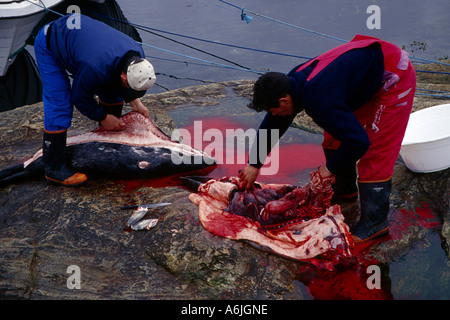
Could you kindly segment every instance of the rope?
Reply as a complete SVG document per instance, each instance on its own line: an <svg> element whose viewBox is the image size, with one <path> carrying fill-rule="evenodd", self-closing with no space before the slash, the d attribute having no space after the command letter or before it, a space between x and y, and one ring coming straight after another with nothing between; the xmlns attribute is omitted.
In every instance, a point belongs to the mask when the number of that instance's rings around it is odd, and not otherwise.
<svg viewBox="0 0 450 320"><path fill-rule="evenodd" d="M411 57L411 59L415 59L420 60L425 62L434 63L440 64L443 65L450 66L450 64L448 63L441 62L439 61L435 61L427 59L415 57Z"/></svg>
<svg viewBox="0 0 450 320"><path fill-rule="evenodd" d="M450 95L450 92L444 91L435 90L425 89L416 88L416 90L421 91L425 91L439 93L449 93Z"/></svg>
<svg viewBox="0 0 450 320"><path fill-rule="evenodd" d="M242 15L245 15L245 11L255 15L268 20L287 26L307 32L312 33L317 35L335 40L342 42L349 42L346 40L329 35L311 30L298 26L294 25L269 17L263 15L240 7L229 2L224 0L217 0L219 1L235 8L241 10L241 18L242 20ZM443 65L450 66L450 64L438 61L431 60L417 57L411 56L411 59L415 59L423 61L430 63L435 63Z"/></svg>
<svg viewBox="0 0 450 320"><path fill-rule="evenodd" d="M429 96L433 97L440 98L450 99L450 95L442 95L434 94L418 93L416 91L415 95L424 96Z"/></svg>
<svg viewBox="0 0 450 320"><path fill-rule="evenodd" d="M14 58L23 50L24 50L27 45L26 43L10 55L8 57L9 60Z"/></svg>
<svg viewBox="0 0 450 320"><path fill-rule="evenodd" d="M267 20L271 21L296 29L306 32L315 34L324 37L332 39L341 42L348 42L348 40L346 40L329 35L311 30L306 28L295 25L276 19L272 18L250 10L242 8L227 1L221 0L217 0L223 3L238 9L241 11L241 19L244 20L242 16L245 16L245 12L248 12L252 14ZM249 21L246 22L249 23Z"/></svg>
<svg viewBox="0 0 450 320"><path fill-rule="evenodd" d="M136 28L138 29L152 34L173 42L184 46L197 51L211 56L226 62L233 64L238 67L247 69L251 69L249 68L241 65L228 59L219 56L189 45L162 35L158 34L154 32L137 27Z"/></svg>
<svg viewBox="0 0 450 320"><path fill-rule="evenodd" d="M450 72L433 71L423 70L417 70L416 68L416 72L428 73L441 74L450 75Z"/></svg>
<svg viewBox="0 0 450 320"><path fill-rule="evenodd" d="M186 66L193 65L209 67L222 68L222 66L220 66L208 64L193 62L188 62L184 60L177 60L168 58L164 58L155 56L147 55L148 58L162 60L177 63L185 64ZM265 70L253 70L255 73L259 72L263 72ZM247 71L250 70L252 69L247 69Z"/></svg>
<svg viewBox="0 0 450 320"><path fill-rule="evenodd" d="M39 1L42 5L44 8L46 12L48 9L45 4L44 4L42 0L39 0ZM26 0L29 2L31 1Z"/></svg>
<svg viewBox="0 0 450 320"><path fill-rule="evenodd" d="M55 13L56 14L60 16L64 16L64 15L51 9L47 8L45 4L44 4L42 0L39 0L39 1L42 6L41 6L38 4L29 0L24 0L34 5L44 9L46 13L49 12Z"/></svg>
<svg viewBox="0 0 450 320"><path fill-rule="evenodd" d="M177 33L167 31L142 25L120 20L111 17L105 16L95 13L93 13L104 18L108 18L117 22L124 23L139 29L146 32L154 31L180 37L198 41L212 44L246 50L269 54L279 55L309 60L312 58L303 56L283 53L265 50L236 45L219 42L185 35ZM167 38L171 41L173 39Z"/></svg>
<svg viewBox="0 0 450 320"><path fill-rule="evenodd" d="M124 24L135 27L137 29L157 36L181 45L208 55L221 60L235 65L241 68L247 69L251 69L237 63L227 59L211 53L189 45L168 37L159 34L153 31L150 30L152 29L141 25L134 24L107 16L102 15L95 12L88 11L90 13L99 17L105 18Z"/></svg>
<svg viewBox="0 0 450 320"><path fill-rule="evenodd" d="M245 69L243 68L230 66L202 59L186 55L172 51L154 46L140 42L136 42L138 43L144 46L145 46L158 50L168 53L180 56L198 61L211 64L217 66L224 68L237 70L251 72L255 73L262 74L261 71L249 69Z"/></svg>
<svg viewBox="0 0 450 320"><path fill-rule="evenodd" d="M435 90L426 89L416 88L416 90L415 95L420 96L428 96L437 98L441 98L450 99L450 92L445 91ZM431 92L433 93L420 93L416 91L420 91Z"/></svg>

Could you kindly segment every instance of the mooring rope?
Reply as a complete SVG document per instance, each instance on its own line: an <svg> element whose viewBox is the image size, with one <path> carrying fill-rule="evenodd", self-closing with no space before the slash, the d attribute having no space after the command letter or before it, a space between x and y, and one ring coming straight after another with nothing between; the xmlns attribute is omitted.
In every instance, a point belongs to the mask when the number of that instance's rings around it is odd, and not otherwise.
<svg viewBox="0 0 450 320"><path fill-rule="evenodd" d="M238 9L241 10L241 18L248 12L255 15L260 17L280 24L286 26L306 32L310 33L335 40L342 42L347 42L349 41L337 37L315 31L302 27L291 24L280 20L269 17L247 9L240 7L229 2L224 0L216 0L218 1ZM450 64L438 61L431 60L417 57L411 56L411 59L415 59L428 62L429 63L435 63L450 66ZM248 24L251 21L247 21Z"/></svg>
<svg viewBox="0 0 450 320"><path fill-rule="evenodd" d="M228 69L232 69L242 71L257 73L262 74L261 71L245 68L230 66L210 61L194 57L179 53L169 50L161 48L141 42L136 42L138 43L144 46L145 46L158 50L168 53L176 55L187 58L198 61L211 64L217 66Z"/></svg>
<svg viewBox="0 0 450 320"><path fill-rule="evenodd" d="M223 3L238 9L241 11L241 19L246 16L246 12L250 13L254 15L273 22L296 29L313 34L324 37L341 42L348 42L348 40L343 39L339 38L326 34L315 31L302 27L285 22L274 18L269 17L253 11L240 7L231 3L227 1L221 0L217 0Z"/></svg>
<svg viewBox="0 0 450 320"><path fill-rule="evenodd" d="M214 41L200 38L181 34L167 31L142 25L126 21L119 20L111 17L101 15L97 13L91 12L94 14L101 17L106 18L122 23L127 24L134 27L146 32L154 31L155 32L159 32L188 39L212 44L216 45L229 47L246 50L269 54L278 55L297 58L310 60L312 58L299 55L291 54L284 53L259 49L243 46ZM171 40L173 39L167 38Z"/></svg>

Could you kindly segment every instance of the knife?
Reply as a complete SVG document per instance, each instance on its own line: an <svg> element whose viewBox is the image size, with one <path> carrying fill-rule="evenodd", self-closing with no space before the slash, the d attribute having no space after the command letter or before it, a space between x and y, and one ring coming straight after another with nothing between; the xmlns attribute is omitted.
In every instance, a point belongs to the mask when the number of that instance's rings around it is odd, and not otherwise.
<svg viewBox="0 0 450 320"><path fill-rule="evenodd" d="M172 204L170 203L155 203L153 204L149 204L135 205L123 206L122 205L121 210L133 209L137 209L138 207L145 208L150 208L161 207L166 206Z"/></svg>

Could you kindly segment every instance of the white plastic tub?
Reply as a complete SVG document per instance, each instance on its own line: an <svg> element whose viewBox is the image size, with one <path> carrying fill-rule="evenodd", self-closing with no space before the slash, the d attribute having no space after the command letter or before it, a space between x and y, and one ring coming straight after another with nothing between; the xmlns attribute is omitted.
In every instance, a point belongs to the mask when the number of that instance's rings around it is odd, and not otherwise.
<svg viewBox="0 0 450 320"><path fill-rule="evenodd" d="M409 121L401 147L400 154L408 169L414 172L425 173L443 170L450 167L450 104L443 104L413 112L410 116Z"/></svg>

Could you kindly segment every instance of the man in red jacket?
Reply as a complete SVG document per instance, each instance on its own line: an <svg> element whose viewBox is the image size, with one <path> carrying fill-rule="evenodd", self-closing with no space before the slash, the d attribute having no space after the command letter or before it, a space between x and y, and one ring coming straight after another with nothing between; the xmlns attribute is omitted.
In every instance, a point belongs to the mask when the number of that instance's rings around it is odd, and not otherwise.
<svg viewBox="0 0 450 320"><path fill-rule="evenodd" d="M336 175L336 182L333 187L336 199L356 200L359 194L361 209L361 218L351 230L355 243L368 241L388 234L388 219L391 178L412 108L416 80L415 71L406 53L393 44L375 38L358 35L350 42L335 48L295 68L287 74L271 72L260 77L255 83L253 100L249 107L258 111L266 110L267 114L259 128L268 130L279 129L279 137L286 131L297 113L303 110L320 126L324 129L324 140L322 144L327 163L319 167L320 175L324 178ZM267 155L276 141L260 141L259 134L250 152L249 163L240 175L243 188L251 188L265 159L259 159L261 142L266 144Z"/></svg>

